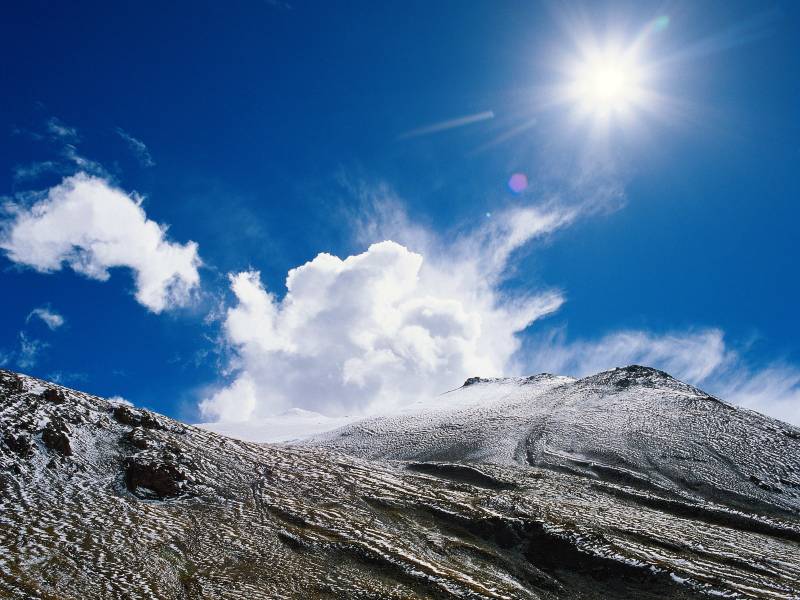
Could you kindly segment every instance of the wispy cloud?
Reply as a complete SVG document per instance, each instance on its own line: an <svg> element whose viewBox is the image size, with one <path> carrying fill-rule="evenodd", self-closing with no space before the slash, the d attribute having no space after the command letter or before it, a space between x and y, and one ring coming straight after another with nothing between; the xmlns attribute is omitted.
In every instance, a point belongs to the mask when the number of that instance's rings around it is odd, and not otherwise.
<svg viewBox="0 0 800 600"><path fill-rule="evenodd" d="M707 384L711 390L724 399L796 425L800 426L800 370L796 366L779 362L775 362L762 369L756 369L741 364L715 374Z"/></svg>
<svg viewBox="0 0 800 600"><path fill-rule="evenodd" d="M14 167L13 173L15 182L20 183L37 179L43 175L49 173L57 173L62 172L63 167L58 163L54 161L49 160L38 162L30 163L26 165L18 165Z"/></svg>
<svg viewBox="0 0 800 600"><path fill-rule="evenodd" d="M86 173L100 177L107 178L111 178L106 170L100 163L85 157L78 152L77 147L71 144L66 144L62 151L62 156L74 165L73 171L76 167L79 172Z"/></svg>
<svg viewBox="0 0 800 600"><path fill-rule="evenodd" d="M127 267L134 271L137 301L155 313L186 304L199 285L199 267L201 263L195 242L180 244L167 240L165 227L149 219L141 206L142 198L115 187L106 179L79 172L48 190L46 196L28 207L18 203L7 205L11 217L0 225L0 247L12 262L33 268L42 273L59 271L65 263L75 271L93 279L108 280L110 268Z"/></svg>
<svg viewBox="0 0 800 600"><path fill-rule="evenodd" d="M551 331L547 336L543 336L526 352L527 370L540 371L577 376L584 376L611 368L633 364L657 366L680 378L693 382L704 381L712 374L733 360L735 356L726 348L723 331L716 329L704 329L697 331L673 332L659 335L642 330L629 330L614 332L596 340L567 341L563 331Z"/></svg>
<svg viewBox="0 0 800 600"><path fill-rule="evenodd" d="M74 174L79 171L103 177L110 178L108 171L98 162L90 159L77 150L80 137L77 129L64 123L55 117L51 117L44 122L44 129L37 131L32 131L20 128L14 128L14 134L25 135L34 140L47 143L58 157L25 164L16 165L13 170L14 179L16 183L34 182L43 176L52 174L64 176Z"/></svg>
<svg viewBox="0 0 800 600"><path fill-rule="evenodd" d="M39 340L31 338L24 332L19 332L19 350L16 356L16 363L19 368L26 369L31 368L36 365L40 352L49 345Z"/></svg>
<svg viewBox="0 0 800 600"><path fill-rule="evenodd" d="M28 323L35 318L43 322L50 330L54 330L62 326L65 322L64 317L58 313L47 307L40 307L32 310L28 315L25 322Z"/></svg>
<svg viewBox="0 0 800 600"><path fill-rule="evenodd" d="M46 121L46 128L48 132L52 137L60 139L64 141L73 143L79 141L79 136L76 128L67 125L55 117L52 117Z"/></svg>
<svg viewBox="0 0 800 600"><path fill-rule="evenodd" d="M764 367L753 366L748 359L746 347L732 347L726 342L724 332L716 328L660 333L638 330L630 330L614 332L595 340L568 341L562 331L551 332L526 348L522 359L528 372L548 372L578 376L583 376L616 367L632 364L640 364L657 367L680 379L698 386L724 399L800 426L800 368L777 361Z"/></svg>
<svg viewBox="0 0 800 600"><path fill-rule="evenodd" d="M45 377L45 379L63 385L67 385L71 384L73 385L87 382L89 378L86 373L79 373L59 371L49 372Z"/></svg>
<svg viewBox="0 0 800 600"><path fill-rule="evenodd" d="M493 111L483 111L478 113L462 116L441 121L410 130L399 135L398 140L408 139L440 132L495 118Z"/></svg>
<svg viewBox="0 0 800 600"><path fill-rule="evenodd" d="M115 395L106 399L111 403L120 405L129 406L133 406L133 403L121 396Z"/></svg>
<svg viewBox="0 0 800 600"><path fill-rule="evenodd" d="M124 140L131 151L143 167L151 167L155 166L155 163L148 148L145 143L131 135L118 126L115 130L118 136Z"/></svg>

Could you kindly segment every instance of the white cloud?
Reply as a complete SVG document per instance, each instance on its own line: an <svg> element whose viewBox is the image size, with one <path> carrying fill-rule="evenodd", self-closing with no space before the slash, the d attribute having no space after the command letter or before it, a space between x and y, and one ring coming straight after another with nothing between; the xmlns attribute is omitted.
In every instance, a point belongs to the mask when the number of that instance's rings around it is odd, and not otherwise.
<svg viewBox="0 0 800 600"><path fill-rule="evenodd" d="M26 181L34 180L46 173L60 172L62 166L53 161L40 161L42 162L31 163L27 165L17 165L14 169L14 177L15 181L20 183Z"/></svg>
<svg viewBox="0 0 800 600"><path fill-rule="evenodd" d="M145 143L131 135L121 128L117 127L115 131L126 143L131 151L143 167L151 167L156 165Z"/></svg>
<svg viewBox="0 0 800 600"><path fill-rule="evenodd" d="M70 141L77 141L79 138L78 133L76 128L68 126L55 117L51 117L46 123L47 131L55 138Z"/></svg>
<svg viewBox="0 0 800 600"><path fill-rule="evenodd" d="M16 363L19 368L26 369L33 367L37 363L39 353L48 346L48 344L35 339L30 338L23 332L19 333L20 348L16 358Z"/></svg>
<svg viewBox="0 0 800 600"><path fill-rule="evenodd" d="M14 364L17 368L24 369L29 369L36 365L40 353L49 345L39 340L31 338L23 331L18 334L19 344L18 349L7 351L0 350L0 367L5 367Z"/></svg>
<svg viewBox="0 0 800 600"><path fill-rule="evenodd" d="M133 403L121 396L116 395L108 398L107 397L107 401L113 404L118 405L129 406L133 406Z"/></svg>
<svg viewBox="0 0 800 600"><path fill-rule="evenodd" d="M658 334L635 330L615 332L597 340L567 342L562 334L556 333L526 349L529 370L583 376L620 366L639 364L660 368L677 378L695 385L725 400L800 426L800 370L789 365L777 363L761 368L750 366L745 351L732 348L726 343L723 332L717 328L700 330Z"/></svg>
<svg viewBox="0 0 800 600"><path fill-rule="evenodd" d="M615 332L597 340L584 340L567 343L560 332L555 333L545 340L539 342L527 353L530 370L577 376L581 377L616 367L637 364L656 366L678 378L693 382L700 382L707 379L714 373L728 366L735 358L735 354L726 348L723 331L716 329L704 329L699 331L677 332L659 335L644 331L632 330Z"/></svg>
<svg viewBox="0 0 800 600"><path fill-rule="evenodd" d="M48 190L46 196L29 208L17 205L10 206L11 218L4 224L0 237L0 245L10 260L46 273L60 270L65 263L75 271L93 279L108 280L110 267L126 267L133 270L136 288L135 297L144 306L155 313L186 303L199 284L198 268L201 264L195 242L181 244L168 241L165 227L149 219L141 206L141 198L113 186L105 179L83 173L64 178L62 183Z"/></svg>
<svg viewBox="0 0 800 600"><path fill-rule="evenodd" d="M223 335L234 355L229 367L233 383L208 396L200 405L203 417L225 423L240 421L262 422L292 406L332 415L377 412L426 398L461 384L467 376L531 374L539 371L584 376L619 366L638 364L654 366L729 401L800 425L800 371L788 365L751 366L744 349L729 346L721 329L709 328L659 334L638 330L617 331L599 339L569 342L558 332L520 348L518 334L534 321L558 309L563 302L562 293L552 290L517 298L501 292L514 252L532 240L568 225L580 216L598 210L597 197L620 197L616 192L594 194L582 203L544 205L497 211L464 234L443 237L410 222L399 201L386 186L353 186L349 189L360 202L359 238L369 249L343 260L325 253L288 273L286 294L281 298L263 287L258 272L248 271L231 275L231 287L238 303L225 313Z"/></svg>
<svg viewBox="0 0 800 600"><path fill-rule="evenodd" d="M74 172L75 166L81 173L88 174L101 178L109 178L108 173L100 163L85 157L78 153L76 146L72 144L66 144L62 150L61 155L68 161L74 165L74 167L64 165L62 172Z"/></svg>
<svg viewBox="0 0 800 600"><path fill-rule="evenodd" d="M715 391L720 397L735 403L796 425L800 427L800 370L790 365L775 363L760 370L742 369L718 374L711 383Z"/></svg>
<svg viewBox="0 0 800 600"><path fill-rule="evenodd" d="M469 235L458 238L445 250L443 244L422 230L410 227L402 214L392 213L382 226L371 228L372 236L390 227L418 251L390 240L372 244L365 252L342 259L324 253L288 273L285 297L279 299L263 287L258 271L231 274L231 287L238 303L225 316L224 335L235 353L233 383L200 403L205 418L236 421L267 416L295 406L331 415L375 411L429 397L461 384L470 375L502 375L520 344L516 334L536 320L558 309L564 300L559 292L551 290L528 296L506 297L497 290L510 253L531 238L546 234L568 222L569 216L554 210L528 208L509 211Z"/></svg>
<svg viewBox="0 0 800 600"><path fill-rule="evenodd" d="M26 323L30 321L33 317L40 319L50 330L54 330L62 326L65 321L64 317L58 313L46 307L41 307L33 310L29 313L26 319Z"/></svg>

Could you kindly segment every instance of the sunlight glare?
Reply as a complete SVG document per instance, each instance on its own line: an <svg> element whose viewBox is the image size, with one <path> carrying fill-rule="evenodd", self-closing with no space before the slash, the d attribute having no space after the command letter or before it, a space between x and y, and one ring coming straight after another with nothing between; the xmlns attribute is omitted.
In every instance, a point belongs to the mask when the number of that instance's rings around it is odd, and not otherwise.
<svg viewBox="0 0 800 600"><path fill-rule="evenodd" d="M624 112L641 102L640 68L635 61L623 56L605 56L587 59L574 70L570 87L570 96L572 101L578 103L584 111L601 115Z"/></svg>

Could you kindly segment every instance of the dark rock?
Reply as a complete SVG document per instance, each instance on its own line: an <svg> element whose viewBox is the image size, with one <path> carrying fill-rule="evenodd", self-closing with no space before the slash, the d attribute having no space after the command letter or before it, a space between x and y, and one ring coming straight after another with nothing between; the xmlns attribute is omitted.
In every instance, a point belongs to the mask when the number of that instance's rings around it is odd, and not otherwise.
<svg viewBox="0 0 800 600"><path fill-rule="evenodd" d="M48 449L57 452L63 456L68 456L72 455L72 451L69 438L66 433L66 429L63 424L52 421L47 424L42 433L42 440Z"/></svg>
<svg viewBox="0 0 800 600"><path fill-rule="evenodd" d="M4 384L9 393L20 393L24 391L24 387L22 378L14 374L9 374L4 383Z"/></svg>
<svg viewBox="0 0 800 600"><path fill-rule="evenodd" d="M650 367L635 364L619 368L614 370L628 374L633 377L648 378L656 377L665 378L672 378L669 374L661 370Z"/></svg>
<svg viewBox="0 0 800 600"><path fill-rule="evenodd" d="M65 416L65 419L71 424L75 425L79 425L85 422L84 416L80 412L74 411L76 412L71 412Z"/></svg>
<svg viewBox="0 0 800 600"><path fill-rule="evenodd" d="M529 376L525 378L525 383L534 383L546 380L554 379L556 376L552 374L543 372L538 374Z"/></svg>
<svg viewBox="0 0 800 600"><path fill-rule="evenodd" d="M42 395L45 400L52 403L59 404L63 403L67 399L62 391L55 388L47 388Z"/></svg>
<svg viewBox="0 0 800 600"><path fill-rule="evenodd" d="M139 410L123 405L119 405L114 408L113 413L114 418L119 422L123 424L135 427L141 427L153 429L163 429L163 426L156 417L147 411Z"/></svg>
<svg viewBox="0 0 800 600"><path fill-rule="evenodd" d="M141 411L141 426L146 428L153 429L165 429L164 425L156 416L151 413L147 411Z"/></svg>
<svg viewBox="0 0 800 600"><path fill-rule="evenodd" d="M8 432L4 437L4 442L7 447L19 456L24 458L33 454L33 446L29 438L22 434L14 435Z"/></svg>
<svg viewBox="0 0 800 600"><path fill-rule="evenodd" d="M424 463L412 462L405 467L409 470L426 474L460 483L464 483L488 489L502 490L516 487L513 483L500 480L472 466L442 463Z"/></svg>
<svg viewBox="0 0 800 600"><path fill-rule="evenodd" d="M482 381L482 378L475 376L477 377L471 377L466 380L463 385L463 387L465 387L478 383Z"/></svg>
<svg viewBox="0 0 800 600"><path fill-rule="evenodd" d="M134 456L127 459L124 466L125 472L125 480L127 488L131 492L141 494L141 488L145 489L144 495L148 495L147 489L161 499L178 496L183 492L186 476L179 466L170 462L149 457Z"/></svg>
<svg viewBox="0 0 800 600"><path fill-rule="evenodd" d="M115 406L112 412L113 416L119 423L135 427L140 425L140 418L138 414L128 407L120 405L121 406Z"/></svg>
<svg viewBox="0 0 800 600"><path fill-rule="evenodd" d="M778 493L782 493L782 491L779 487L771 485L763 481L759 478L753 475L749 475L749 480L760 488L771 492Z"/></svg>
<svg viewBox="0 0 800 600"><path fill-rule="evenodd" d="M618 388L623 389L624 389L631 386L634 382L634 380L625 377L615 381L614 383Z"/></svg>
<svg viewBox="0 0 800 600"><path fill-rule="evenodd" d="M126 442L141 450L145 450L151 447L152 443L148 438L147 435L143 429L139 427L135 427L123 435L122 439Z"/></svg>

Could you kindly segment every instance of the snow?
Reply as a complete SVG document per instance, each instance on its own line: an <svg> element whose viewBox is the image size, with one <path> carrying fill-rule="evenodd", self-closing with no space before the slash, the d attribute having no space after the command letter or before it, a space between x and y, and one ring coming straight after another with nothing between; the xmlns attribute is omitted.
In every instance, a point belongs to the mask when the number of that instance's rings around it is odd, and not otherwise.
<svg viewBox="0 0 800 600"><path fill-rule="evenodd" d="M392 415L347 424L310 442L274 445L244 442L65 388L0 371L0 597L259 598L409 598L414 597L548 599L690 598L700 595L736 598L797 598L800 594L800 529L795 490L772 475L799 473L800 431L749 411L740 411L657 372L632 370L605 373L581 380L548 376L480 381ZM186 472L179 495L157 498L126 486L125 465L131 459L167 462ZM41 427L64 422L73 454L61 456L41 440ZM268 427L284 424L286 437L297 434L286 424L331 426L325 416L291 409ZM688 461L698 484L729 493L706 498L703 490L678 485ZM30 454L13 448L16 435L35 440ZM49 400L41 392L54 387L64 396ZM641 420L661 436L642 436Z"/></svg>
<svg viewBox="0 0 800 600"><path fill-rule="evenodd" d="M338 450L371 459L472 461L511 465L534 465L644 486L657 486L686 498L725 499L737 508L753 509L764 504L781 510L800 511L800 429L751 411L738 409L660 371L641 367L626 367L580 379L541 375L528 378L481 380L395 414L369 418L307 439L304 443Z"/></svg>

